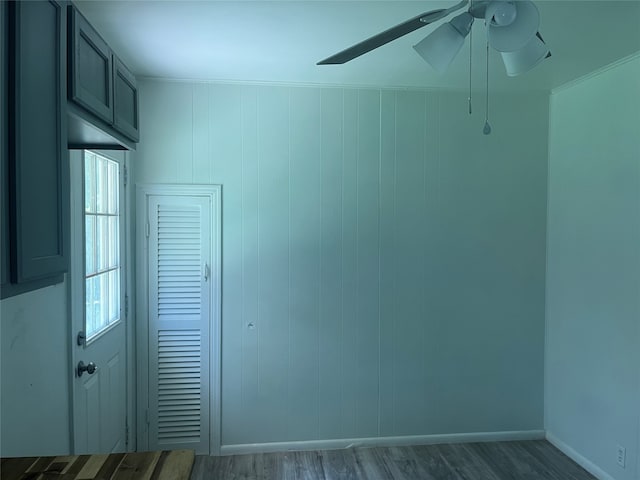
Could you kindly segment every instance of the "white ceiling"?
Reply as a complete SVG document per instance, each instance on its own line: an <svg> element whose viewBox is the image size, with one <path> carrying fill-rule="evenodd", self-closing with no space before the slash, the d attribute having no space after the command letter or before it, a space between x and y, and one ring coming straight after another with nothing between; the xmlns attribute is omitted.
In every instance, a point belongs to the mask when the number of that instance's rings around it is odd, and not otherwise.
<svg viewBox="0 0 640 480"><path fill-rule="evenodd" d="M439 75L410 48L434 29L434 24L423 28L343 65L316 66L316 62L383 30L429 10L452 6L458 1L336 1L326 0L304 1L257 1L93 0L75 2L82 12L137 76L224 81L289 83L461 89L468 88L469 41L445 75ZM490 55L491 90L552 89L615 61L640 51L640 0L537 0L541 21L540 30L553 55L529 73L515 78L507 77L497 51ZM485 88L485 26L478 20L473 27L473 88Z"/></svg>

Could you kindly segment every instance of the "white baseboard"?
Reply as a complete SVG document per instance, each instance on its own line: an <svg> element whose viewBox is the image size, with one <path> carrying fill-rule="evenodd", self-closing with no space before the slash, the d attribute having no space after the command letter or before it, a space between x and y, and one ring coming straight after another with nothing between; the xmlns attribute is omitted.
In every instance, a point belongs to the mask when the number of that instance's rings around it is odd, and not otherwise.
<svg viewBox="0 0 640 480"><path fill-rule="evenodd" d="M559 450L572 460L598 479L601 480L615 480L614 478L592 462L580 454L553 434L552 432L546 431L546 439Z"/></svg>
<svg viewBox="0 0 640 480"><path fill-rule="evenodd" d="M223 445L220 450L221 455L227 455L292 451L340 449L354 447L400 446L457 443L485 442L531 440L545 439L545 432L541 430L524 431L488 432L434 435L399 436L320 440L245 444Z"/></svg>

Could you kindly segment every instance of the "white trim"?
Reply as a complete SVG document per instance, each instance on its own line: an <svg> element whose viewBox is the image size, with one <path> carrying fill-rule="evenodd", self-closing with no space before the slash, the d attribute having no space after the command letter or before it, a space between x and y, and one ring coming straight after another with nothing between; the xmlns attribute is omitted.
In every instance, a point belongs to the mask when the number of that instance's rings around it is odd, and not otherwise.
<svg viewBox="0 0 640 480"><path fill-rule="evenodd" d="M84 254L80 255L70 255L69 264L69 271L66 277L68 288L68 293L67 297L69 314L68 329L69 344L68 344L70 364L69 373L73 377L69 383L70 397L70 452L76 452L77 444L77 431L78 423L75 413L77 407L76 394L76 387L74 368L78 361L76 348L77 342L76 322L80 322L80 317L84 315L84 290L81 282L74 279L79 278L84 278L84 266L83 262ZM81 215L79 211L83 202L84 191L83 164L82 150L71 150L69 154L71 187L70 188L70 251L84 251L84 225L80 219Z"/></svg>
<svg viewBox="0 0 640 480"><path fill-rule="evenodd" d="M225 445L220 448L220 455L228 455L290 451L340 449L356 447L399 446L460 443L481 442L540 440L545 438L545 432L541 430L528 430L526 431L487 432L449 434L379 437L304 441Z"/></svg>
<svg viewBox="0 0 640 480"><path fill-rule="evenodd" d="M552 432L546 431L546 439L555 447L576 463L600 480L615 480L614 478L592 462L580 454L575 450L557 437Z"/></svg>
<svg viewBox="0 0 640 480"><path fill-rule="evenodd" d="M167 195L196 196L202 195L211 197L220 196L221 185L195 184L136 184L136 190L144 195Z"/></svg>
<svg viewBox="0 0 640 480"><path fill-rule="evenodd" d="M468 94L468 85L459 87L439 86L401 85L357 84L350 84L311 82L262 81L255 80L213 79L183 78L174 78L147 76L137 76L138 82L145 82L177 84L204 85L241 86L255 87L259 86L274 87L334 89L353 90L398 91L417 92L436 93L440 92L457 93L463 92ZM515 86L493 90L497 94L528 94L533 92L547 94L552 90L540 87L529 90L523 90ZM474 87L473 93L483 93L483 89Z"/></svg>
<svg viewBox="0 0 640 480"><path fill-rule="evenodd" d="M577 85L582 83L590 79L598 76L610 70L627 63L640 58L640 52L636 52L631 54L585 75L569 81L555 88L551 89L551 95L553 95Z"/></svg>
<svg viewBox="0 0 640 480"><path fill-rule="evenodd" d="M221 230L222 225L221 192L221 185L193 184L136 184L136 191L136 253L136 296L141 299L148 299L148 240L144 226L148 223L148 197L153 195L200 196L209 197L211 204L211 240L212 244L211 261L211 285L210 352L210 435L209 444L210 454L220 455L221 429L221 298L222 241ZM148 301L136 301L136 307L138 350L137 366L138 375L138 418L137 441L138 451L147 450L149 446L147 412L149 401L148 380L149 356L148 343L149 331L148 326L149 320Z"/></svg>
<svg viewBox="0 0 640 480"><path fill-rule="evenodd" d="M135 325L136 321L135 312L135 296L135 287L134 278L135 274L134 259L135 240L134 235L135 229L131 229L135 224L135 195L132 186L133 173L131 167L130 151L126 151L122 163L127 172L127 181L124 185L124 205L126 214L124 231L125 235L125 241L124 254L126 259L125 282L125 294L129 300L129 309L125 313L127 361L126 367L127 371L127 401L128 451L138 451L136 442L137 434L137 417L136 413L137 397L136 385L137 381L136 346Z"/></svg>
<svg viewBox="0 0 640 480"><path fill-rule="evenodd" d="M136 445L137 451L148 451L148 446L148 359L149 355L148 348L148 306L146 300L148 296L148 280L147 275L148 245L146 237L146 229L140 224L145 225L148 217L146 197L146 190L137 185L136 194L134 233L135 237L135 267L136 271L135 278L135 287L136 298L135 311L136 365L137 380L136 385ZM137 301L139 297L143 301Z"/></svg>
<svg viewBox="0 0 640 480"><path fill-rule="evenodd" d="M209 282L211 290L211 301L210 305L211 311L210 340L211 344L210 365L210 388L211 392L210 409L210 455L220 455L222 428L221 403L222 335L221 321L222 263L222 213L221 204L222 186L214 186L211 198L211 214L212 218L211 227L211 240L212 244L211 259L211 281Z"/></svg>
<svg viewBox="0 0 640 480"><path fill-rule="evenodd" d="M552 125L552 117L553 99L550 94L547 99L548 105L547 142L547 165L545 223L545 265L544 288L544 314L543 363L543 383L542 387L543 399L543 425L546 431L548 427L549 409L549 401L548 403L549 392L547 387L550 371L548 359L549 355L549 307L548 303L549 293L549 244L550 234L549 223L551 203L551 198L552 152L551 140L552 134L551 123Z"/></svg>

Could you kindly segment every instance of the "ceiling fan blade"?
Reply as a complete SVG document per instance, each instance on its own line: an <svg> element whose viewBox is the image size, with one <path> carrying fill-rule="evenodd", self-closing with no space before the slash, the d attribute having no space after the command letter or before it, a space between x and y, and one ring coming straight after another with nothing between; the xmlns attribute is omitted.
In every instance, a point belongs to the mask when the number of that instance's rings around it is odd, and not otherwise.
<svg viewBox="0 0 640 480"><path fill-rule="evenodd" d="M418 29L443 18L453 12L462 8L468 4L468 0L463 0L452 8L435 10L424 13L382 32L325 59L317 63L317 65L338 64L343 64L392 41Z"/></svg>

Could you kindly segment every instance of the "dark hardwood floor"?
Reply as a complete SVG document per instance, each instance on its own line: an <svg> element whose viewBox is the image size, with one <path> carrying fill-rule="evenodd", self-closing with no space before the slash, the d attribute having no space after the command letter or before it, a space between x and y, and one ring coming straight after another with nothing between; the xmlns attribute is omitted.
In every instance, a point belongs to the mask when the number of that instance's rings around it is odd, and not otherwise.
<svg viewBox="0 0 640 480"><path fill-rule="evenodd" d="M595 478L546 441L532 441L456 444L398 447L355 448L332 450L272 453L216 457L196 456L191 480L219 479L230 480L318 480L341 479L446 480L595 480Z"/></svg>

